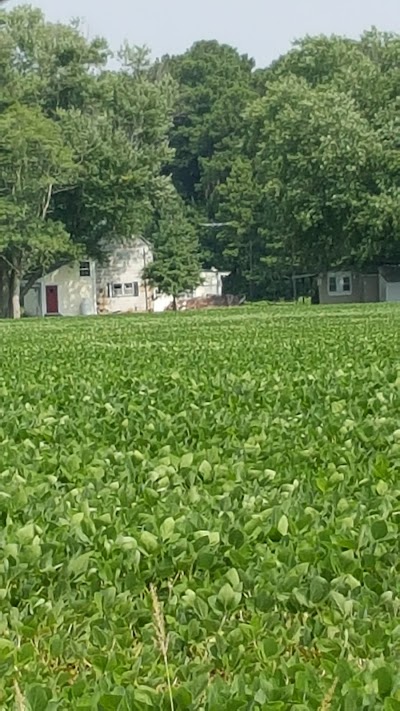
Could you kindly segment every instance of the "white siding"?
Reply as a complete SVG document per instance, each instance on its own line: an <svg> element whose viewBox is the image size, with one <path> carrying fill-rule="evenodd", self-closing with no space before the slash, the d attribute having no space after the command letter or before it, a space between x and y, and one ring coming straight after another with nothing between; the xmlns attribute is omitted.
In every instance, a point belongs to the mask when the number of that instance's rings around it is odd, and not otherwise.
<svg viewBox="0 0 400 711"><path fill-rule="evenodd" d="M95 268L94 263L91 263L91 277L80 277L79 264L78 262L71 265L62 267L51 274L46 276L42 280L42 303L46 309L46 286L55 285L58 287L58 295L59 313L64 316L76 316L81 314L84 304L84 299L90 303L90 313L94 315L97 311L96 304L95 275Z"/></svg>
<svg viewBox="0 0 400 711"><path fill-rule="evenodd" d="M24 301L25 314L32 316L47 315L46 292L46 286L57 286L58 309L59 314L65 316L74 316L81 315L83 311L92 314L97 314L95 278L95 263L90 261L90 276L81 277L79 262L63 266L42 278L38 283L40 287L40 297L38 288L36 284L26 295Z"/></svg>
<svg viewBox="0 0 400 711"><path fill-rule="evenodd" d="M164 294L160 294L154 299L153 304L153 308L154 312L158 313L166 311L168 307L173 303L173 297Z"/></svg>
<svg viewBox="0 0 400 711"><path fill-rule="evenodd" d="M106 263L97 266L97 287L98 299L101 310L109 313L146 311L150 302L151 294L143 279L143 271L146 265L152 261L152 252L150 246L140 238L131 243L111 248ZM113 285L121 283L123 292L125 284L138 284L138 295L123 295L117 296L113 295Z"/></svg>
<svg viewBox="0 0 400 711"><path fill-rule="evenodd" d="M41 284L37 284L28 291L24 298L24 311L26 315L34 317L42 316L41 299Z"/></svg>
<svg viewBox="0 0 400 711"><path fill-rule="evenodd" d="M386 285L386 301L391 302L399 302L400 300L400 282L387 282Z"/></svg>
<svg viewBox="0 0 400 711"><path fill-rule="evenodd" d="M210 296L218 296L222 295L223 285L223 278L230 274L227 272L219 272L216 270L206 270L201 272L201 277L202 283L196 288L195 293L196 298Z"/></svg>
<svg viewBox="0 0 400 711"><path fill-rule="evenodd" d="M203 270L200 274L200 278L202 283L191 292L184 295L187 298L203 298L209 296L218 296L222 295L223 287L223 279L229 275L229 272L219 272L214 269L210 270ZM173 298L164 294L160 294L154 301L153 308L155 312L163 312L169 307L173 300Z"/></svg>
<svg viewBox="0 0 400 711"><path fill-rule="evenodd" d="M90 277L80 276L80 262L63 267L44 277L29 291L24 300L25 313L31 316L46 315L46 286L57 287L58 307L59 314L66 316L101 313L122 313L146 311L152 308L156 311L164 311L172 301L172 297L162 295L152 300L152 290L143 280L143 270L153 259L152 248L146 241L140 238L133 239L125 243L110 245L108 249L108 256L101 264L90 261ZM223 278L230 273L213 269L201 272L202 283L188 296L199 297L222 295ZM115 285L120 285L118 296ZM131 293L127 294L129 287Z"/></svg>
<svg viewBox="0 0 400 711"><path fill-rule="evenodd" d="M384 277L381 274L379 277L379 300L382 302L400 302L400 282L392 282L386 281Z"/></svg>
<svg viewBox="0 0 400 711"><path fill-rule="evenodd" d="M384 303L387 299L387 283L385 279L384 279L382 275L379 275L379 301Z"/></svg>

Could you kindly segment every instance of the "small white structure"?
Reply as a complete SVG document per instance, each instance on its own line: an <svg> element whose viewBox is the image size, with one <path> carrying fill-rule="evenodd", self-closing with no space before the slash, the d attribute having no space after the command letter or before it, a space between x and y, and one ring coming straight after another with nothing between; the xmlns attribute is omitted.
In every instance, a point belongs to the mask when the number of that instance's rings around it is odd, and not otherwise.
<svg viewBox="0 0 400 711"><path fill-rule="evenodd" d="M400 267L392 266L388 266L379 268L379 300L389 302L400 302Z"/></svg>
<svg viewBox="0 0 400 711"><path fill-rule="evenodd" d="M26 315L32 316L77 315L91 315L97 313L96 298L96 266L94 260L87 260L69 265L65 265L40 279L27 293L24 299L24 308Z"/></svg>
<svg viewBox="0 0 400 711"><path fill-rule="evenodd" d="M210 296L221 296L223 292L223 281L231 272L219 272L216 268L211 268L213 269L201 271L200 276L201 283L193 290L180 295L184 298L192 299L193 298L202 298ZM165 311L171 304L173 300L173 296L168 296L164 294L154 294L154 312L160 312Z"/></svg>
<svg viewBox="0 0 400 711"><path fill-rule="evenodd" d="M29 316L44 316L61 315L65 316L92 315L99 313L122 313L152 311L160 312L166 310L172 301L172 297L153 291L143 277L143 272L146 266L153 261L153 251L149 242L142 238L134 238L126 242L111 245L107 248L104 259L99 263L89 259L69 265L65 265L38 280L27 293L24 299L25 314ZM223 278L229 274L212 269L201 272L201 283L192 293L183 295L191 298L222 294Z"/></svg>

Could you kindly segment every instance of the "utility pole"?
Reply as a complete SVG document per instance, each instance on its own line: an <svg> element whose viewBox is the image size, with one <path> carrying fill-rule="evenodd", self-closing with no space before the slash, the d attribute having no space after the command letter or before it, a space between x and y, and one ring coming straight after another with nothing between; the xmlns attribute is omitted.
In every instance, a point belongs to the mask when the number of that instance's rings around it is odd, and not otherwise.
<svg viewBox="0 0 400 711"><path fill-rule="evenodd" d="M145 300L146 306L146 312L150 311L149 310L148 297L147 278L145 278L144 281ZM146 258L146 249L144 246L143 251L143 261L144 269L145 271L147 265Z"/></svg>
<svg viewBox="0 0 400 711"><path fill-rule="evenodd" d="M250 299L252 302L253 298L253 241L251 237L249 242L250 248L249 257L250 277Z"/></svg>

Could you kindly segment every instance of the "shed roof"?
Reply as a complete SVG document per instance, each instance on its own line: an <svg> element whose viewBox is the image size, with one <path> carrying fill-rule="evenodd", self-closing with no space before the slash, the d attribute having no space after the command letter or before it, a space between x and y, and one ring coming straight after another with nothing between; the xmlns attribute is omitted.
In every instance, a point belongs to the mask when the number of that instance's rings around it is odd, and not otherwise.
<svg viewBox="0 0 400 711"><path fill-rule="evenodd" d="M308 272L310 273L297 274L293 274L291 278L293 279L291 280L301 280L307 278L313 278L318 276L318 273L316 272Z"/></svg>
<svg viewBox="0 0 400 711"><path fill-rule="evenodd" d="M400 282L400 266L385 266L379 268L379 272L386 282L393 283Z"/></svg>

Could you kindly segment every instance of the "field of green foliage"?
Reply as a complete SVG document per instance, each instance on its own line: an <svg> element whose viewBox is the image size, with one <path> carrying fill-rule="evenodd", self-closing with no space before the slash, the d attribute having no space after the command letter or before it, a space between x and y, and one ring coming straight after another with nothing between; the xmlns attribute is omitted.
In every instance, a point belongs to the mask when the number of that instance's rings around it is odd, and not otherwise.
<svg viewBox="0 0 400 711"><path fill-rule="evenodd" d="M0 708L21 711L138 711L156 709L223 711L400 710L400 308L380 305L333 309L285 306L249 308L209 313L0 323Z"/></svg>

